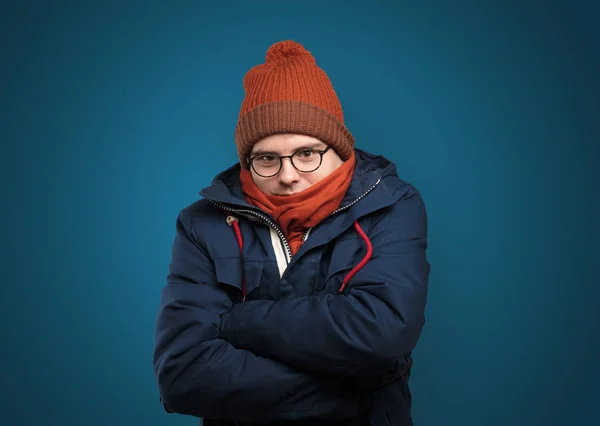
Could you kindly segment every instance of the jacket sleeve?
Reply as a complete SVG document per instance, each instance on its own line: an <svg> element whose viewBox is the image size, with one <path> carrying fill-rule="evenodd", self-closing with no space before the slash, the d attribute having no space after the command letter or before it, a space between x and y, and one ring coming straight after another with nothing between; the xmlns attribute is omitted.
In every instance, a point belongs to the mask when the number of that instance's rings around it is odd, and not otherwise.
<svg viewBox="0 0 600 426"><path fill-rule="evenodd" d="M417 191L393 205L370 231L373 250L371 259L351 280L344 294L322 294L276 301L260 300L236 304L232 310L222 317L221 335L236 347L250 350L260 355L281 361L293 367L357 378L374 377L406 364L405 355L414 349L425 322L425 307L430 266L426 256L427 221L424 203Z"/></svg>
<svg viewBox="0 0 600 426"><path fill-rule="evenodd" d="M218 329L220 314L230 309L232 305L230 297L216 282L214 267L205 250L194 237L184 215L185 210L178 216L177 229L167 283L162 292L155 337L154 362L160 397L166 411L206 418L256 422L288 421L314 418L339 419L357 416L357 400L352 392L331 381L296 371L290 367L268 358L255 355L249 351L235 348L228 342L219 337Z"/></svg>

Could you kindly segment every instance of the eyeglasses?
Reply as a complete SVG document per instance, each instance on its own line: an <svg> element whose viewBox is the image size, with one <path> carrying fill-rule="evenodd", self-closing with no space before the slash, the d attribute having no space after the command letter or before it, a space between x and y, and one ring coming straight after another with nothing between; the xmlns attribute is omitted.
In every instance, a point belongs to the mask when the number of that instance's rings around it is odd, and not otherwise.
<svg viewBox="0 0 600 426"><path fill-rule="evenodd" d="M323 156L330 148L329 146L323 150L313 149L302 149L289 156L279 156L275 154L260 154L248 159L248 162L256 173L262 177L272 177L278 174L281 170L284 158L289 158L294 168L303 173L308 173L313 172L321 166L322 162Z"/></svg>

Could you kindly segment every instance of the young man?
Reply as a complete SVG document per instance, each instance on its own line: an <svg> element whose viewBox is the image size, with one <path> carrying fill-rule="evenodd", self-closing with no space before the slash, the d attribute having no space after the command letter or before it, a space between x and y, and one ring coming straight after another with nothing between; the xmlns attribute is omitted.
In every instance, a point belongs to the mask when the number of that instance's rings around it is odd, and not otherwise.
<svg viewBox="0 0 600 426"><path fill-rule="evenodd" d="M386 159L354 148L354 139L345 126L341 106L327 75L318 67L313 56L298 43L285 40L268 48L265 63L250 69L244 79L245 95L234 135L240 162L217 176L211 185L201 191L202 199L183 209L177 219L171 264L158 315L154 363L161 399L166 411L204 418L204 424L221 426L258 424L301 425L411 425L411 396L408 383L412 352L422 331L430 267L426 255L427 222L425 206L418 190L398 177L395 166Z"/></svg>

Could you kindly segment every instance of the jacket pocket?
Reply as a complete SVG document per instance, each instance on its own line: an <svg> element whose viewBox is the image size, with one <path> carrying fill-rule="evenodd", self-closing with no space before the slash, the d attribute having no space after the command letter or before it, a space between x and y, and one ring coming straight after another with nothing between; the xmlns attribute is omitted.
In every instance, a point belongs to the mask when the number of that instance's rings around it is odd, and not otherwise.
<svg viewBox="0 0 600 426"><path fill-rule="evenodd" d="M359 263L366 252L366 248L361 238L359 236L336 240L327 246L324 250L321 263L323 279L317 283L317 290L329 293L334 293L339 292L344 277Z"/></svg>
<svg viewBox="0 0 600 426"><path fill-rule="evenodd" d="M225 258L219 258L214 260L217 283L228 286L231 293L236 294L240 301L242 297L243 283L242 266L239 257L229 257ZM244 264L244 269L246 281L246 297L253 296L257 296L256 292L260 288L260 284L264 262L258 261L250 261L246 260Z"/></svg>

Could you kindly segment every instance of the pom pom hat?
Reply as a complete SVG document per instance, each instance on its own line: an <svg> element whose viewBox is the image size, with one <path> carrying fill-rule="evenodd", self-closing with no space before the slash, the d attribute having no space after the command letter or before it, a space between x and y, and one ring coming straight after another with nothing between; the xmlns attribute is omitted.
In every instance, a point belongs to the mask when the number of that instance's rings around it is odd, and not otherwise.
<svg viewBox="0 0 600 426"><path fill-rule="evenodd" d="M345 162L353 153L354 139L345 126L341 104L326 73L318 67L312 54L297 42L288 40L276 43L267 50L265 63L251 68L244 77L243 84L245 92L234 136L241 166L248 168L248 157L254 144L267 136L285 133L302 134L314 137L331 146Z"/></svg>

